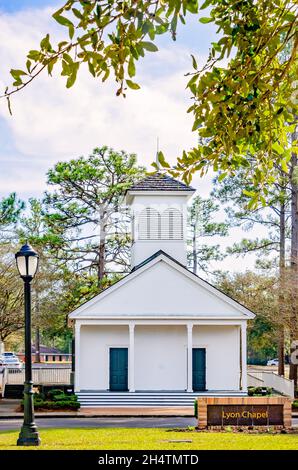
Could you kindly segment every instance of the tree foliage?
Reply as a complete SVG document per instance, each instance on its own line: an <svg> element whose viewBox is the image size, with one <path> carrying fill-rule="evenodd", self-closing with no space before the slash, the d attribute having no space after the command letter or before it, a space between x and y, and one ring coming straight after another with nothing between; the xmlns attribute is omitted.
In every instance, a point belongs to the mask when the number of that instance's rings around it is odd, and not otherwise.
<svg viewBox="0 0 298 470"><path fill-rule="evenodd" d="M273 276L269 276L259 275L248 270L247 272L234 274L222 273L218 276L217 285L221 290L256 313L256 318L252 321L248 323L248 356L253 360L266 360L276 356L278 337L278 331L282 321L279 316L278 297L278 288L279 284L278 279Z"/></svg>
<svg viewBox="0 0 298 470"><path fill-rule="evenodd" d="M5 239L10 238L13 234L12 232L16 225L23 210L25 206L24 202L17 198L16 193L12 193L6 197L3 197L0 201L0 236Z"/></svg>
<svg viewBox="0 0 298 470"><path fill-rule="evenodd" d="M7 340L12 334L22 329L24 324L23 303L23 284L17 272L14 258L10 254L7 249L7 245L0 247L0 342ZM10 247L11 252L14 247Z"/></svg>
<svg viewBox="0 0 298 470"><path fill-rule="evenodd" d="M277 267L279 263L281 246L284 246L285 252L283 256L287 255L287 261L289 261L289 244L291 237L291 220L290 213L291 193L290 178L289 174L280 171L277 178L272 186L268 189L267 204L265 208L261 203L252 209L249 205L251 193L256 190L252 181L248 179L244 170L238 171L236 175L227 177L222 181L218 176L214 179L213 184L212 197L224 206L226 214L226 223L231 227L240 227L246 232L259 228L267 232L264 236L251 238L245 237L239 242L235 243L226 250L228 254L242 255L243 256L249 253L258 253L257 265L267 267Z"/></svg>
<svg viewBox="0 0 298 470"><path fill-rule="evenodd" d="M32 284L32 324L36 334L36 338L35 343L36 351L40 350L39 339L45 335L47 331L57 327L57 334L62 333L58 329L57 325L63 324L64 330L67 325L67 317L61 308L61 300L68 285L71 273L67 271L67 268L56 261L52 247L56 236L47 222L46 211L43 201L35 198L30 198L28 202L26 214L21 217L18 224L17 233L20 245L28 241L39 254L39 268Z"/></svg>
<svg viewBox="0 0 298 470"><path fill-rule="evenodd" d="M192 267L194 274L199 269L205 272L211 272L210 262L214 260L218 261L223 259L223 255L218 244L216 245L211 245L202 241L204 239L216 236L226 236L228 232L228 225L222 222L216 222L215 219L218 213L219 207L211 198L204 199L199 196L196 196L189 207L188 212L188 221L190 233L189 241L188 260Z"/></svg>
<svg viewBox="0 0 298 470"><path fill-rule="evenodd" d="M274 182L276 166L281 165L287 172L287 165L291 157L291 151L297 151L297 141L289 143L288 134L294 130L298 113L297 89L298 9L297 2L290 0L205 0L200 6L197 0L136 0L119 2L115 0L69 0L52 15L56 22L67 30L64 40L54 46L48 34L42 40L39 48L28 53L25 69L12 69L13 87L5 90L4 96L9 100L11 95L28 85L45 69L50 75L58 62L62 67L61 74L66 77L66 87L71 87L75 82L80 67L86 64L91 75L105 82L111 74L118 85L117 95L125 95L127 88L136 90L140 87L135 78L137 61L147 53L157 51L156 39L159 34L170 34L175 41L181 23L187 23L189 15L196 15L200 23L217 25L218 40L212 43L209 57L203 68L199 70L196 58L192 55L192 67L188 88L192 95L193 103L189 110L194 117L193 129L202 138L207 138L207 142L183 153L172 170L174 175L182 175L185 181L189 182L194 172L205 174L209 168L222 171L222 177L243 168L252 175L258 190L250 196L255 203L261 195L267 195L268 186ZM252 166L247 157L248 150L256 158ZM169 167L160 151L160 164Z"/></svg>
<svg viewBox="0 0 298 470"><path fill-rule="evenodd" d="M107 147L95 148L93 152L88 158L81 157L67 162L57 163L53 169L48 171L48 184L54 187L54 192L48 192L46 197L47 211L47 221L57 237L55 242L56 248L56 258L67 265L76 272L87 272L91 275L96 274L99 286L103 281L109 266L112 271L125 271L129 262L128 250L130 243L130 237L127 230L128 214L121 209L125 192L132 183L144 175L144 169L136 165L136 155L123 152L117 152Z"/></svg>

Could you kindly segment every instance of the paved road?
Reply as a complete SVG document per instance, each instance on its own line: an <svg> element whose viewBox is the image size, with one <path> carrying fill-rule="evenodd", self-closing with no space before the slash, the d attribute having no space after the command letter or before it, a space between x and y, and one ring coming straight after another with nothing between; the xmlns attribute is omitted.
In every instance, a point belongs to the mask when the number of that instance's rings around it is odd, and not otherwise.
<svg viewBox="0 0 298 470"><path fill-rule="evenodd" d="M117 428L121 427L130 428L181 428L189 426L196 426L196 419L191 417L187 418L172 417L156 418L128 418L123 417L119 418L102 418L69 418L65 419L61 418L39 419L36 420L37 424L40 429L45 428ZM11 419L9 420L0 420L0 431L11 430L16 430L20 429L23 420L15 419ZM298 426L298 418L293 418L293 425Z"/></svg>
<svg viewBox="0 0 298 470"><path fill-rule="evenodd" d="M80 427L89 428L120 428L118 427L132 428L136 427L143 428L169 428L195 426L196 424L196 419L191 417L187 418L172 417L156 418L139 418L135 417L107 418L57 418L35 419L39 428L76 428ZM10 419L8 420L0 420L0 431L19 429L22 423L22 420L16 419Z"/></svg>

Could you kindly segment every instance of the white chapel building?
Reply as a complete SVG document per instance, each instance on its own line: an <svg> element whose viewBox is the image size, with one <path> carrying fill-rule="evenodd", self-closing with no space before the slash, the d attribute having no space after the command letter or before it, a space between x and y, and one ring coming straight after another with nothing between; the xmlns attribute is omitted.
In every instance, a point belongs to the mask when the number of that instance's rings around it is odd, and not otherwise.
<svg viewBox="0 0 298 470"><path fill-rule="evenodd" d="M75 389L82 406L146 405L159 404L191 404L194 396L205 395L216 396L243 395L247 394L247 358L246 333L247 321L255 317L252 312L187 269L186 239L187 235L187 203L194 193L194 189L162 173L156 173L137 183L127 191L126 200L131 209L132 225L131 270L129 274L72 312L68 317L74 325L75 337Z"/></svg>

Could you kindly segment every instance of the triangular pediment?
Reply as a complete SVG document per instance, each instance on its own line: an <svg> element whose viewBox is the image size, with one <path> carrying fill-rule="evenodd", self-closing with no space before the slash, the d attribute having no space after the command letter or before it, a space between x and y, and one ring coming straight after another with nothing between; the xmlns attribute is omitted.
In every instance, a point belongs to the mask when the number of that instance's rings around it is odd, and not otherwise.
<svg viewBox="0 0 298 470"><path fill-rule="evenodd" d="M238 318L249 319L254 318L254 314L243 306L235 301L183 267L165 254L161 253L148 261L114 285L87 302L70 314L69 319L113 317L188 317L208 318Z"/></svg>

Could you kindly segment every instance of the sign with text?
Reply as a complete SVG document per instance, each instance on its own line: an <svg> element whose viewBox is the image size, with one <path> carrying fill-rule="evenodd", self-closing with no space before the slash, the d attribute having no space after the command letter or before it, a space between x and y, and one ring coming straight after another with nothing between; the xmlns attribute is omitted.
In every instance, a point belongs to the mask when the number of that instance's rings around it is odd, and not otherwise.
<svg viewBox="0 0 298 470"><path fill-rule="evenodd" d="M284 425L283 405L272 405L268 404L252 405L245 404L233 405L224 404L222 405L207 405L207 425L212 426L280 426Z"/></svg>

